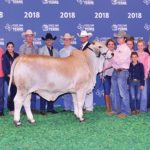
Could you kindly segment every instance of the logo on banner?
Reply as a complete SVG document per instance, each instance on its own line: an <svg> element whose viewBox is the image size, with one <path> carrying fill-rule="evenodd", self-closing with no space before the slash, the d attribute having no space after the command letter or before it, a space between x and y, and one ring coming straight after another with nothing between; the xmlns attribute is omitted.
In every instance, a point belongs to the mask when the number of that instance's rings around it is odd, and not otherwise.
<svg viewBox="0 0 150 150"><path fill-rule="evenodd" d="M3 18L4 17L4 13L2 12L0 12L0 18Z"/></svg>
<svg viewBox="0 0 150 150"><path fill-rule="evenodd" d="M105 44L107 40L111 38L112 37L100 37L96 36L94 40L103 42Z"/></svg>
<svg viewBox="0 0 150 150"><path fill-rule="evenodd" d="M99 89L97 89L96 88L95 93L98 97L100 97L104 96L104 91Z"/></svg>
<svg viewBox="0 0 150 150"><path fill-rule="evenodd" d="M0 38L0 45L4 46L5 45L4 38Z"/></svg>
<svg viewBox="0 0 150 150"><path fill-rule="evenodd" d="M134 37L134 43L137 43L138 39L143 39L143 37Z"/></svg>
<svg viewBox="0 0 150 150"><path fill-rule="evenodd" d="M77 44L77 40L74 36L72 43L70 44L75 45ZM62 45L64 45L63 39L61 37L62 37L64 36L60 36L60 43Z"/></svg>
<svg viewBox="0 0 150 150"><path fill-rule="evenodd" d="M53 5L57 4L58 5L59 4L59 0L42 0L42 4L52 4Z"/></svg>
<svg viewBox="0 0 150 150"><path fill-rule="evenodd" d="M91 31L91 32L95 31L95 27L94 24L80 24L80 22L77 26L77 30L78 29L81 31L86 30L87 31Z"/></svg>
<svg viewBox="0 0 150 150"><path fill-rule="evenodd" d="M150 24L145 23L147 24L144 25L144 29L148 31L150 30Z"/></svg>
<svg viewBox="0 0 150 150"><path fill-rule="evenodd" d="M6 3L11 4L23 4L23 0L5 0Z"/></svg>
<svg viewBox="0 0 150 150"><path fill-rule="evenodd" d="M78 4L79 3L81 5L94 5L94 0L76 0Z"/></svg>
<svg viewBox="0 0 150 150"><path fill-rule="evenodd" d="M41 46L42 45L41 38L34 38L33 43L35 45L40 45Z"/></svg>
<svg viewBox="0 0 150 150"><path fill-rule="evenodd" d="M42 26L42 30L46 32L51 31L59 31L60 30L59 25L60 24L43 24Z"/></svg>
<svg viewBox="0 0 150 150"><path fill-rule="evenodd" d="M23 24L13 24L11 25L7 23L5 26L5 30L6 30L10 32L12 31L13 32L23 32L24 31L24 27Z"/></svg>
<svg viewBox="0 0 150 150"><path fill-rule="evenodd" d="M150 4L150 0L143 0L143 3L147 5L149 5Z"/></svg>
<svg viewBox="0 0 150 150"><path fill-rule="evenodd" d="M127 0L111 0L112 5L127 5Z"/></svg>
<svg viewBox="0 0 150 150"><path fill-rule="evenodd" d="M112 31L121 31L119 30L123 31L121 30L126 31L129 30L127 28L127 24L113 24L112 27Z"/></svg>

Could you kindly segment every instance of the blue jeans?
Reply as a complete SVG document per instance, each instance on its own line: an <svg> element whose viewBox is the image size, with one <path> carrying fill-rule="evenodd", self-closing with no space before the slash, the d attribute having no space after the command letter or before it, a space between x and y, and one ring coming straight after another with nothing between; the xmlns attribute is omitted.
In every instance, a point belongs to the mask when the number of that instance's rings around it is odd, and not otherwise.
<svg viewBox="0 0 150 150"><path fill-rule="evenodd" d="M4 108L4 78L2 77L0 77L0 112L3 112Z"/></svg>
<svg viewBox="0 0 150 150"><path fill-rule="evenodd" d="M32 110L36 110L36 94L34 93L32 93L31 100L31 108Z"/></svg>
<svg viewBox="0 0 150 150"><path fill-rule="evenodd" d="M129 101L129 93L128 88L127 81L129 74L130 73L126 70L122 71L119 72L114 70L113 74L112 75L111 86L112 84L112 111L116 113L117 114L122 113L126 115L129 115L131 113Z"/></svg>
<svg viewBox="0 0 150 150"><path fill-rule="evenodd" d="M147 81L147 107L149 110L150 106L150 76L148 76Z"/></svg>
<svg viewBox="0 0 150 150"><path fill-rule="evenodd" d="M142 91L140 89L140 82L131 82L129 83L130 95L130 99L131 97L130 102L131 111L140 110L141 97L141 93Z"/></svg>
<svg viewBox="0 0 150 150"><path fill-rule="evenodd" d="M146 78L145 83L144 90L142 90L141 95L141 100L140 111L143 112L147 112L147 80Z"/></svg>
<svg viewBox="0 0 150 150"><path fill-rule="evenodd" d="M40 111L46 111L46 104L47 106L47 111L50 111L54 110L54 102L52 101L48 101L41 97L40 100Z"/></svg>
<svg viewBox="0 0 150 150"><path fill-rule="evenodd" d="M111 76L105 76L104 79L105 79L103 83L104 91L105 96L106 95L110 95L111 87Z"/></svg>

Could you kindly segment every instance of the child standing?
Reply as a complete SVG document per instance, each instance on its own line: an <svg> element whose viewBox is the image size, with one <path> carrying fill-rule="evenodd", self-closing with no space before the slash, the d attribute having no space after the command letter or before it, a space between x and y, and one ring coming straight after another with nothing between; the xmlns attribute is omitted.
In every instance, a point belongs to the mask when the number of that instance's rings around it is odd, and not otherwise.
<svg viewBox="0 0 150 150"><path fill-rule="evenodd" d="M139 114L140 110L141 96L141 92L144 88L145 83L144 78L144 67L142 63L138 62L138 53L136 52L132 52L131 55L131 60L132 62L130 63L129 72L129 82L130 98L130 103L132 115L135 115Z"/></svg>

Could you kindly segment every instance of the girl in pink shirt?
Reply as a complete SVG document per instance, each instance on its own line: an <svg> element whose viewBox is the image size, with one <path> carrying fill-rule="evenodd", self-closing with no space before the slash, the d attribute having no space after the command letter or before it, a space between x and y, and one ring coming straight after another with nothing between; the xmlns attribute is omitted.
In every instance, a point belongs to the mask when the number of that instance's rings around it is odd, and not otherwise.
<svg viewBox="0 0 150 150"><path fill-rule="evenodd" d="M144 52L145 44L144 40L140 39L139 39L137 43L137 50L139 58L139 62L140 62L142 63L144 67L145 81L145 85L142 90L141 101L140 111L143 112L147 112L147 81L149 69L148 61L149 57L148 53Z"/></svg>

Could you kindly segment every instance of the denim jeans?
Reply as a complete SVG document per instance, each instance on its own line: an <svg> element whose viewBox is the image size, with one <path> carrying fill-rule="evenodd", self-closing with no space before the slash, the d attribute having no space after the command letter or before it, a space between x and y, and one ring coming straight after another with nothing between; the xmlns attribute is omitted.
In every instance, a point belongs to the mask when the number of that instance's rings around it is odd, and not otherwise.
<svg viewBox="0 0 150 150"><path fill-rule="evenodd" d="M140 111L143 112L147 112L147 80L146 78L145 83L144 90L142 90L141 95L141 100Z"/></svg>
<svg viewBox="0 0 150 150"><path fill-rule="evenodd" d="M129 84L130 96L131 100L130 98L130 103L131 111L140 110L141 96L142 91L140 89L140 82L132 82L132 80Z"/></svg>
<svg viewBox="0 0 150 150"><path fill-rule="evenodd" d="M122 113L126 115L129 115L131 113L129 101L129 93L128 88L127 81L129 74L130 73L126 70L122 71L119 72L114 70L113 74L112 75L111 86L112 84L112 111L116 113L117 114Z"/></svg>
<svg viewBox="0 0 150 150"><path fill-rule="evenodd" d="M147 81L147 108L150 109L150 76L148 76Z"/></svg>
<svg viewBox="0 0 150 150"><path fill-rule="evenodd" d="M0 77L0 112L3 112L4 108L4 78L2 77Z"/></svg>
<svg viewBox="0 0 150 150"><path fill-rule="evenodd" d="M40 111L46 111L46 104L47 106L47 111L50 111L54 110L54 105L53 107L54 103L53 101L48 101L41 97L40 100Z"/></svg>
<svg viewBox="0 0 150 150"><path fill-rule="evenodd" d="M32 110L36 110L36 94L34 93L32 93L31 98L31 108Z"/></svg>
<svg viewBox="0 0 150 150"><path fill-rule="evenodd" d="M72 95L69 93L63 95L64 106L64 110L69 111L67 110L73 111L74 110L73 106L73 102Z"/></svg>

